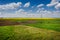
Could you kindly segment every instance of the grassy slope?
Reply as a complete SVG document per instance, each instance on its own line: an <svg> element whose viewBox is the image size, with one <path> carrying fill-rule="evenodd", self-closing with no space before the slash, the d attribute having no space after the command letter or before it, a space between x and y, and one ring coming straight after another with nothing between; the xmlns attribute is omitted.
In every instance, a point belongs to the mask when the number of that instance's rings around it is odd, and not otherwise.
<svg viewBox="0 0 60 40"><path fill-rule="evenodd" d="M30 20L33 20L37 22L33 23L27 23L23 25L25 25L35 27L47 29L58 31L60 32L60 19L23 19L25 20L22 19L20 20L14 20L15 22L19 21L17 22L26 22Z"/></svg>
<svg viewBox="0 0 60 40"><path fill-rule="evenodd" d="M30 19L32 18L10 18L12 19L8 18L4 18L6 19L2 18L2 19L0 17L0 20L8 20L15 22L23 22L24 24L22 25L25 25L35 27L42 28L52 30L59 31L60 33L60 18L46 18L48 19L44 18L46 19L42 18L43 19L39 18L41 19L37 18L38 19L34 18ZM29 23L26 21L30 21L31 20L37 21L34 23ZM27 23L26 24L26 22L27 22Z"/></svg>
<svg viewBox="0 0 60 40"><path fill-rule="evenodd" d="M15 26L1 26L0 29L0 40L60 40L60 32L55 31L51 30L44 29L38 28L27 26L22 25L19 25Z"/></svg>

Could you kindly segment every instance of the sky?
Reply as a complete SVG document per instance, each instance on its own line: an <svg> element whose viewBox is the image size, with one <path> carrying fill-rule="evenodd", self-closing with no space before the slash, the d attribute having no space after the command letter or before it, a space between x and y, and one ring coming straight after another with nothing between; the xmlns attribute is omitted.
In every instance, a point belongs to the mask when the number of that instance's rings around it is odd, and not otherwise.
<svg viewBox="0 0 60 40"><path fill-rule="evenodd" d="M0 0L0 17L9 18L19 17L22 18L60 18L60 0Z"/></svg>

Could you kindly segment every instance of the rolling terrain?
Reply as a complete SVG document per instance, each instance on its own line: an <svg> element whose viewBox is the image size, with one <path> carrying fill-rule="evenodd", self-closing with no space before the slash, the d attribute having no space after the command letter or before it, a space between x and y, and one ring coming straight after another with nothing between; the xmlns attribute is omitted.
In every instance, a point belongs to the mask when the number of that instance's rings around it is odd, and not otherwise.
<svg viewBox="0 0 60 40"><path fill-rule="evenodd" d="M60 19L0 19L0 40L60 40Z"/></svg>
<svg viewBox="0 0 60 40"><path fill-rule="evenodd" d="M0 27L0 40L60 40L60 32L55 31L51 30L43 29L34 27L22 25L16 25L18 26L14 25L16 26L4 26Z"/></svg>

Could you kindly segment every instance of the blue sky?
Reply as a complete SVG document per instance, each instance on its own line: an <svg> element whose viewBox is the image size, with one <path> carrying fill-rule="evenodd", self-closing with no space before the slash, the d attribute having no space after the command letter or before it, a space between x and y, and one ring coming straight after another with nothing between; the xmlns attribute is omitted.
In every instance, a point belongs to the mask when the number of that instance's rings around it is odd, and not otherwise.
<svg viewBox="0 0 60 40"><path fill-rule="evenodd" d="M0 4L5 4L15 2L22 2L23 4L27 2L30 2L31 4L32 5L43 4L41 3L46 4L47 4L51 2L51 0L0 0Z"/></svg>
<svg viewBox="0 0 60 40"><path fill-rule="evenodd" d="M38 17L36 18L41 18L41 14L43 18L60 18L60 3L59 2L60 0L0 0L0 17L36 17L34 18Z"/></svg>
<svg viewBox="0 0 60 40"><path fill-rule="evenodd" d="M15 2L15 3L20 2L22 2L22 6L23 5L28 2L30 2L30 7L28 8L26 8L26 10L32 7L32 6L36 6L40 4L42 4L46 5L52 1L50 0L0 0L0 4L2 5Z"/></svg>

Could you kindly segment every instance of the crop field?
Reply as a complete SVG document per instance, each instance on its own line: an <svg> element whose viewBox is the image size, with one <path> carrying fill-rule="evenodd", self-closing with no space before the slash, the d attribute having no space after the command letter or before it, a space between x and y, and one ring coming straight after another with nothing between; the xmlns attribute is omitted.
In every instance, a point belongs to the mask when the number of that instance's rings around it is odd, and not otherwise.
<svg viewBox="0 0 60 40"><path fill-rule="evenodd" d="M15 19L11 18L13 19L0 19L0 40L60 40L60 19L59 18L55 19Z"/></svg>

